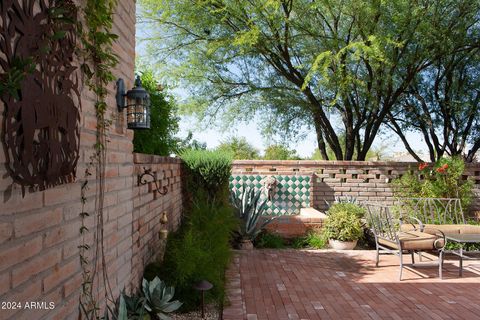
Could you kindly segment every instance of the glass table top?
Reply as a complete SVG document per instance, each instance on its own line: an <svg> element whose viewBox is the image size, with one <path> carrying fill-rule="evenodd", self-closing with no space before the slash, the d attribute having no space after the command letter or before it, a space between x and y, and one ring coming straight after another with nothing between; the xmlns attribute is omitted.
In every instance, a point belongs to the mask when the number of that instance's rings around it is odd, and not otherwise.
<svg viewBox="0 0 480 320"><path fill-rule="evenodd" d="M456 234L450 233L445 233L445 237L447 240L451 240L456 242L467 243L475 243L480 242L480 233L476 234L462 234L454 233Z"/></svg>

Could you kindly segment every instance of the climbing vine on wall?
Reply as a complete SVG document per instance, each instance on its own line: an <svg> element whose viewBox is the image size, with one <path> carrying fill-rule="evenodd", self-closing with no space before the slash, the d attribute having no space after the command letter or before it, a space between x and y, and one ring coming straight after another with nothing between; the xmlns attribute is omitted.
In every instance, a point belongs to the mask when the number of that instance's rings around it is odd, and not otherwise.
<svg viewBox="0 0 480 320"><path fill-rule="evenodd" d="M82 184L81 192L82 210L81 214L82 224L80 231L83 243L79 246L83 280L80 301L80 313L88 319L99 319L100 306L94 293L94 286L101 278L105 288L104 292L105 312L109 311L114 303L114 299L108 277L107 266L105 261L104 240L104 214L105 172L108 129L111 121L106 118L108 85L113 82L114 77L111 71L118 61L117 56L113 53L112 46L118 36L110 32L113 25L113 15L117 4L116 0L87 0L83 9L84 24L81 32L82 46L81 54L84 60L82 70L86 78L86 82L90 89L95 95L95 109L97 124L95 150L85 172L85 180ZM94 227L94 244L93 248L86 241L89 230L86 223L91 216L85 209L87 202L86 192L88 189L91 175L95 177L95 213L93 217ZM101 275L97 275L99 268Z"/></svg>
<svg viewBox="0 0 480 320"><path fill-rule="evenodd" d="M104 247L104 216L105 172L108 129L111 123L107 116L107 105L108 85L113 83L114 77L111 71L119 62L111 47L118 36L111 32L117 0L84 0L76 2L72 0L1 0L0 5L0 97L6 105L8 123L13 123L12 137L25 139L16 143L23 148L13 163L11 175L15 181L21 183L23 192L25 185L42 189L56 184L73 180L78 157L79 120L80 116L78 110L68 111L81 105L77 77L73 74L77 67L73 65L74 55L78 56L86 85L95 94L95 112L97 123L95 144L81 184L81 243L79 247L80 262L82 269L82 291L80 295L80 319L108 319L108 312L114 308L115 302L109 282ZM93 212L88 212L88 191L95 187ZM46 138L51 136L61 137L50 146ZM52 181L52 170L63 173ZM63 170L65 166L65 155L70 156L67 170ZM100 310L103 306L107 313L100 317ZM34 109L54 106L55 110ZM48 121L41 120L53 115L57 117ZM46 101L50 97L50 103L41 104L37 101ZM46 122L54 124L43 130ZM33 149L32 154L26 154L25 149ZM96 290L101 284L106 290ZM55 156L51 153L61 147ZM99 291L105 292L102 297L98 296ZM33 120L24 124L25 118ZM66 150L67 146L75 150ZM31 131L30 137L25 134ZM52 159L59 160L56 164ZM37 125L35 121L43 122Z"/></svg>

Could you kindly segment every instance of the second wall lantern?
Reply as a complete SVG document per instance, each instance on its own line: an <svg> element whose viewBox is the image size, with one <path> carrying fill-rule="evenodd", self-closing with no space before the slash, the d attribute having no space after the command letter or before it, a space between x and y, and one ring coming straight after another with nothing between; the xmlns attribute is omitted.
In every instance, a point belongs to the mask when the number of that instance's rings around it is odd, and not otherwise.
<svg viewBox="0 0 480 320"><path fill-rule="evenodd" d="M141 81L138 75L135 81L135 87L125 93L125 84L122 78L117 80L117 88L116 99L118 110L121 113L126 107L127 111L127 125L128 129L150 129L150 97L147 91L142 86Z"/></svg>

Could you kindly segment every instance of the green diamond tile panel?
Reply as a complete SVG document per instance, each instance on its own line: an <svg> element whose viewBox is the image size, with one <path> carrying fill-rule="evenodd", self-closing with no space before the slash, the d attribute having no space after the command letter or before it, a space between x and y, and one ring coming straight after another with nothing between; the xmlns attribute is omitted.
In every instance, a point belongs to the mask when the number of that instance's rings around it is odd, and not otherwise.
<svg viewBox="0 0 480 320"><path fill-rule="evenodd" d="M299 214L301 208L310 207L310 176L274 176L277 181L276 191L272 200L267 202L268 207L266 211L266 215L274 215L278 216L283 215L288 215ZM268 176L252 175L234 175L230 177L230 189L236 191L241 192L244 186L253 187L256 189L262 189L264 179ZM263 197L267 196L266 191L264 191Z"/></svg>

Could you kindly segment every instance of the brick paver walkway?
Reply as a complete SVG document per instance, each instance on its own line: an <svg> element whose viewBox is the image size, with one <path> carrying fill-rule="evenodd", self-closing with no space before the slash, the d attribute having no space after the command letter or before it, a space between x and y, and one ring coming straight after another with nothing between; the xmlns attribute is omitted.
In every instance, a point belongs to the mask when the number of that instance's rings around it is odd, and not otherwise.
<svg viewBox="0 0 480 320"><path fill-rule="evenodd" d="M330 319L480 319L480 274L477 261L471 261L470 267L465 269L463 277L458 278L458 263L452 259L445 262L444 280L437 279L437 267L424 267L410 270L404 269L402 282L398 282L398 257L390 255L382 255L379 268L374 267L374 251L350 251L338 252L326 250L311 251L289 250L255 250L237 252L234 262L227 273L227 293L230 303L224 308L223 320L237 320ZM405 255L407 264L409 256Z"/></svg>

